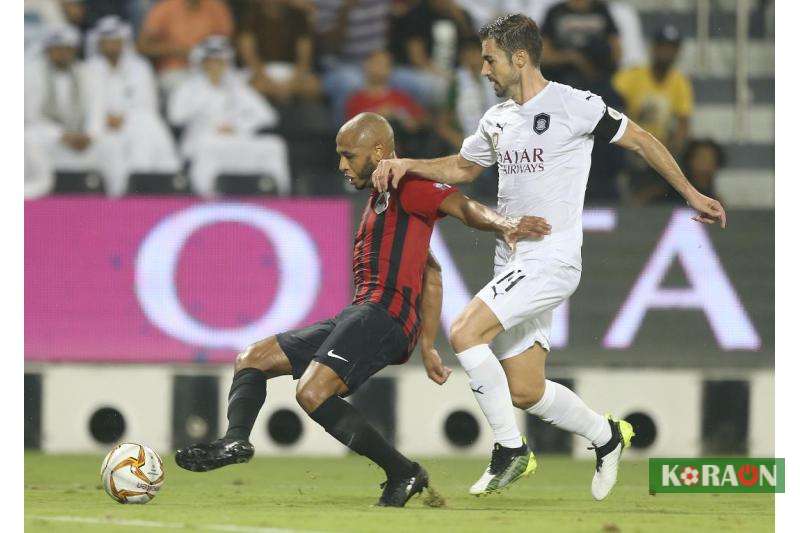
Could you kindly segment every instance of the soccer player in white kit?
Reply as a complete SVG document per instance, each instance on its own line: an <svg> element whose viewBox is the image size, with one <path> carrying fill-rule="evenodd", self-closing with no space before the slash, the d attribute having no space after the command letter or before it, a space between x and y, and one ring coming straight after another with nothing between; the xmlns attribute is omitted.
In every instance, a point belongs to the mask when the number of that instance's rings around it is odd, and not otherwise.
<svg viewBox="0 0 800 533"><path fill-rule="evenodd" d="M475 133L464 140L460 154L429 160L394 159L381 161L373 174L374 185L380 192L396 185L408 171L448 185L473 181L488 166L499 165L498 210L504 216L536 215L550 222L551 234L540 239L519 241L514 250L498 239L495 255L495 277L469 303L450 329L450 341L469 379L472 391L491 427L496 441L489 466L469 492L478 495L498 491L535 470L537 461L522 437L515 420L514 407L521 408L562 429L581 435L590 441L596 453L596 465L590 491L595 499L604 500L616 483L618 464L622 451L629 446L634 430L626 421L602 416L588 407L572 390L545 378L545 360L550 347L550 333L553 310L576 290L581 276L582 212L594 141L610 142L639 154L697 210L696 222L725 225L725 212L719 202L700 193L686 179L673 157L660 142L618 111L606 106L600 96L544 79L540 70L542 39L534 20L519 14L502 17L481 29L483 73L493 84L497 96L510 98L486 111Z"/></svg>

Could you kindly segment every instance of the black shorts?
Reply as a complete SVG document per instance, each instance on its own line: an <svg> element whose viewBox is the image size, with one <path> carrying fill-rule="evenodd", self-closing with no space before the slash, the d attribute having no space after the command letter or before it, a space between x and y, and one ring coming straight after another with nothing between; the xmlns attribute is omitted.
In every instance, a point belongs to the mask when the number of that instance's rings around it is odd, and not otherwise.
<svg viewBox="0 0 800 533"><path fill-rule="evenodd" d="M400 324L382 306L372 303L347 306L335 317L304 328L278 334L277 341L291 363L293 379L299 379L313 359L332 369L348 387L348 394L353 392L370 377L388 365L403 362L406 358L409 343Z"/></svg>

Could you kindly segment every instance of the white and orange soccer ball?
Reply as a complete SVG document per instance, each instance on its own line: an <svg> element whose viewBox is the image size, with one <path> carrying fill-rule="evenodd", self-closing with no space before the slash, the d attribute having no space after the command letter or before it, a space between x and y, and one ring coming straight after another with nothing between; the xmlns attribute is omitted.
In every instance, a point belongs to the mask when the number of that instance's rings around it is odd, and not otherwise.
<svg viewBox="0 0 800 533"><path fill-rule="evenodd" d="M134 443L122 443L111 450L104 459L101 468L101 479L106 493L117 502L122 503L144 504L152 500L161 488L164 482L164 473L163 462L157 453L147 446Z"/></svg>

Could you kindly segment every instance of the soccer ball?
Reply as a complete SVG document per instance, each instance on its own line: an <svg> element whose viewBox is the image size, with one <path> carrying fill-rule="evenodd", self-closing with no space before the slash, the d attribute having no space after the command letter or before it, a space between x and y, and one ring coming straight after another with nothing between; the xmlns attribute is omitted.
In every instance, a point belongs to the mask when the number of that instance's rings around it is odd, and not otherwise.
<svg viewBox="0 0 800 533"><path fill-rule="evenodd" d="M124 503L144 504L153 499L164 483L164 472L162 460L156 452L144 445L133 443L122 443L111 450L104 459L101 468L101 479L106 493L117 502Z"/></svg>

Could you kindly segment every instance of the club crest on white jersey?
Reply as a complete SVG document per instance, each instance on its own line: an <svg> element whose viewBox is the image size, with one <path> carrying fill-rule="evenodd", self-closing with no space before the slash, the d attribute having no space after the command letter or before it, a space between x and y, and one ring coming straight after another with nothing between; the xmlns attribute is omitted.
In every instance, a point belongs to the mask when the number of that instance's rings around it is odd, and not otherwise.
<svg viewBox="0 0 800 533"><path fill-rule="evenodd" d="M521 105L509 100L493 106L484 114L475 133L464 140L460 153L463 158L484 167L498 164L498 212L508 216L533 215L543 217L551 224L552 234L542 239L519 241L516 254L556 254L564 261L580 269L580 249L582 242L582 210L591 162L591 154L596 135L603 137L595 131L606 112L607 106L599 96L551 81L542 91ZM503 242L498 242L498 253L511 254ZM625 119L614 139L618 138L626 125Z"/></svg>
<svg viewBox="0 0 800 533"><path fill-rule="evenodd" d="M533 126L533 131L538 134L543 134L549 128L550 122L550 116L546 113L539 113L534 117Z"/></svg>

